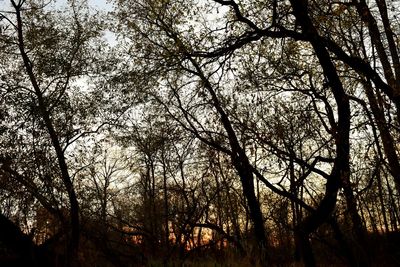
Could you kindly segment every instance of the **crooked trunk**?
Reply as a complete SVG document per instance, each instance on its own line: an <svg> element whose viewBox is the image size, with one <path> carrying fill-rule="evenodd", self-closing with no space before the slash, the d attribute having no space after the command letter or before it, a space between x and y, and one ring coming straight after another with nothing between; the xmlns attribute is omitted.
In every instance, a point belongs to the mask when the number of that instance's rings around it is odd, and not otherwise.
<svg viewBox="0 0 400 267"><path fill-rule="evenodd" d="M56 153L59 168L62 180L69 198L70 210L71 236L68 248L68 253L69 255L67 265L72 266L79 266L78 251L80 235L79 209L79 205L73 184L68 169L63 149L59 139L59 136L52 121L50 112L44 99L43 93L40 87L34 72L33 69L33 65L25 49L23 30L23 24L21 14L22 6L23 2L17 4L12 0L12 4L16 12L17 23L18 45L25 69L28 75L38 101L38 107L50 138L53 147Z"/></svg>
<svg viewBox="0 0 400 267"><path fill-rule="evenodd" d="M247 168L246 165L249 164L247 157L245 158L237 158L233 159L233 163L239 175L244 195L245 195L249 209L251 218L253 223L253 229L255 237L260 249L261 254L266 254L267 242L263 218L259 202L255 193L254 180L253 174L251 169Z"/></svg>
<svg viewBox="0 0 400 267"><path fill-rule="evenodd" d="M303 33L311 44L314 50L329 86L334 96L337 106L338 119L337 124L333 125L335 131L334 136L336 143L336 156L332 171L327 180L324 196L316 210L306 217L296 230L297 242L301 243L303 259L306 266L317 266L315 261L310 242L310 234L317 230L321 225L329 220L336 206L337 196L339 190L343 183L349 181L349 156L350 146L349 142L350 120L350 110L349 99L344 89L331 58L325 46L319 40L319 34L308 14L308 0L291 0L291 5L297 22L301 25Z"/></svg>
<svg viewBox="0 0 400 267"><path fill-rule="evenodd" d="M255 193L254 182L253 169L243 148L239 143L237 135L227 114L221 104L216 92L208 79L207 79L198 63L193 58L189 57L189 59L195 68L197 73L211 97L213 105L220 118L220 120L227 134L231 150L230 155L232 163L239 175L244 195L246 199L250 212L250 216L253 223L254 234L259 246L259 251L262 255L261 259L263 262L267 259L266 248L268 242L267 241L261 208Z"/></svg>

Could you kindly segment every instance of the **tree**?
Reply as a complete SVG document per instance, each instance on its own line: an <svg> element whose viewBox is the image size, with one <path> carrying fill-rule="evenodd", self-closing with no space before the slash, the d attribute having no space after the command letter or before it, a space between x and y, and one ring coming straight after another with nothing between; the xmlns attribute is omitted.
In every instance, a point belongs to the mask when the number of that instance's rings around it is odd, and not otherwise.
<svg viewBox="0 0 400 267"><path fill-rule="evenodd" d="M391 240L396 240L399 229L400 166L397 142L400 127L398 25L398 7L389 1L377 0L326 1L322 4L316 0L282 1L216 0L194 1L141 0L133 2L117 0L113 11L107 14L95 11L84 1L69 1L65 7L33 1L10 0L8 7L0 12L0 138L0 212L16 236L25 236L22 232L31 232L34 250L51 251L75 257L65 265L107 265L124 266L136 261L142 264L195 264L198 259L231 260L238 264L262 265L289 264L302 260L307 267L323 264L369 266L378 262L389 265L396 260L397 248Z"/></svg>
<svg viewBox="0 0 400 267"><path fill-rule="evenodd" d="M271 1L272 8L264 7L254 11L248 18L244 14L252 9L250 3L238 4L234 1L218 1L210 8L192 3L176 4L153 1L144 1L131 6L136 20L132 21L124 9L126 5L121 1L121 19L133 30L128 33L146 45L135 45L134 61L143 60L156 72L159 78L162 74L167 82L155 86L170 87L172 97L157 96L166 105L170 114L181 123L182 127L189 131L206 144L231 156L232 164L236 169L242 182L243 191L249 206L259 244L266 244L262 213L254 193L253 175L255 175L276 193L289 198L311 211L310 216L306 217L297 228L298 239L304 249L304 259L309 266L315 265L308 237L322 224L329 221L335 209L339 189L343 187L349 211L352 216L353 225L362 241L363 232L353 191L350 184L350 111L349 94L345 91L338 67L330 53L331 47L324 42L309 12L310 5L305 1L279 5L277 1ZM245 145L241 144L241 129L233 123L232 115L233 111L245 97L235 101L235 94L231 98L226 94L238 92L236 85L231 86L235 76L235 66L240 65L235 59L236 52L250 55L252 43L269 38L290 38L309 43L309 47L319 62L319 66L325 90L330 90L334 100L334 108L329 108L327 132L332 135L335 145L330 174L326 175L327 182L324 196L314 211L300 199L289 192L276 188L250 163ZM192 31L190 27L184 28L190 13L209 14L219 5L228 8L221 16L216 15L215 24L221 23L221 28L210 26L202 16L196 16L198 22L203 27ZM257 15L261 10L270 15L270 25L258 24ZM198 118L199 111L215 118L212 124L208 125ZM224 29L229 37L219 38L216 34ZM321 99L321 95L311 91L312 98ZM211 129L217 125L219 120L218 132ZM291 17L288 8L292 10L295 18ZM183 92L183 88L192 93ZM174 78L181 75L180 79Z"/></svg>
<svg viewBox="0 0 400 267"><path fill-rule="evenodd" d="M63 25L56 13L48 10L38 2L10 1L12 9L9 13L2 13L2 22L5 30L2 34L2 43L9 45L1 51L5 66L2 71L2 92L7 99L3 103L8 110L4 127L10 136L9 143L1 152L2 160L1 170L4 175L12 177L29 190L46 209L63 217L57 207L60 203L50 201L47 196L42 195L43 190L38 190L38 184L43 184L46 189L50 191L61 189L59 193L66 192L69 206L69 226L71 230L69 250L69 257L73 266L78 264L78 253L80 233L79 208L78 198L68 164L68 148L80 136L83 129L76 120L75 112L79 111L79 106L75 105L77 98L73 95L74 81L90 72L92 57L90 41L98 35L100 30L99 24L90 17L82 17L78 10L82 6L77 2L72 3L72 12L65 14L65 18L72 23ZM63 188L56 187L59 178ZM35 172L35 176L31 177L29 172ZM17 120L18 116L26 121ZM55 165L49 164L54 159ZM60 202L65 197L60 196ZM12 134L17 135L14 140ZM84 121L84 116L79 118Z"/></svg>

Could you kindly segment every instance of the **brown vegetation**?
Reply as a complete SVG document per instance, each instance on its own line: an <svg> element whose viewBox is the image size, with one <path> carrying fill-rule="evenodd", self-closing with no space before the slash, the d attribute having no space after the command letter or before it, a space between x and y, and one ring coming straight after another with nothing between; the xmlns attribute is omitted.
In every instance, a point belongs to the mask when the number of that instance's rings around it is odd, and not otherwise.
<svg viewBox="0 0 400 267"><path fill-rule="evenodd" d="M394 1L376 0L317 1L311 0L242 0L175 0L113 0L113 5L97 11L86 1L75 0L69 1L10 0L0 2L0 195L0 266L308 266L398 266L400 262L400 150L400 81L399 24L400 8Z"/></svg>

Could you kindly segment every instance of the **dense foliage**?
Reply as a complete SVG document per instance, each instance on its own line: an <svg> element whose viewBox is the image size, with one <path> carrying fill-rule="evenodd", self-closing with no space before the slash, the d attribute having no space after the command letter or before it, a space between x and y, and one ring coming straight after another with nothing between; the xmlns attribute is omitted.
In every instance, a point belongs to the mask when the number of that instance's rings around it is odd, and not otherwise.
<svg viewBox="0 0 400 267"><path fill-rule="evenodd" d="M400 6L397 1L371 0L318 1L314 0L141 0L135 1L115 0L96 9L91 1L3 0L0 6L0 264L10 266L158 266L188 265L193 266L303 266L353 266L398 265L400 261L400 152L398 143L400 138Z"/></svg>

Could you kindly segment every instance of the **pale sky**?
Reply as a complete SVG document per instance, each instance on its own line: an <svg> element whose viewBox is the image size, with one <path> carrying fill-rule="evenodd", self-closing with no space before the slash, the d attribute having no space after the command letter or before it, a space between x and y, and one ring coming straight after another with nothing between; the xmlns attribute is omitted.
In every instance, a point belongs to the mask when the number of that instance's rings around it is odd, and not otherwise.
<svg viewBox="0 0 400 267"><path fill-rule="evenodd" d="M89 5L95 9L98 10L111 11L112 9L112 4L107 0L88 0ZM0 0L0 12L10 10L10 0ZM51 6L63 6L68 1L66 0L52 0ZM45 3L50 1L43 1ZM15 0L16 2L19 0Z"/></svg>
<svg viewBox="0 0 400 267"><path fill-rule="evenodd" d="M91 9L101 11L112 11L113 7L112 3L110 3L110 0L88 0L89 5ZM50 5L46 8L53 8L58 9L66 6L66 4L68 0L51 0L51 2L48 0L43 0L44 4L50 2ZM7 14L3 12L12 11L14 10L11 7L11 1L9 0L0 0L0 13L4 13L7 17ZM116 38L114 33L107 31L103 33L105 37L112 46L116 44ZM15 0L16 2L19 0Z"/></svg>

